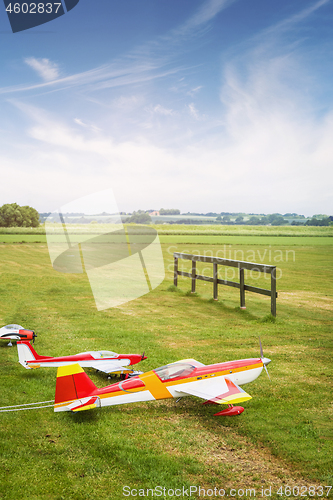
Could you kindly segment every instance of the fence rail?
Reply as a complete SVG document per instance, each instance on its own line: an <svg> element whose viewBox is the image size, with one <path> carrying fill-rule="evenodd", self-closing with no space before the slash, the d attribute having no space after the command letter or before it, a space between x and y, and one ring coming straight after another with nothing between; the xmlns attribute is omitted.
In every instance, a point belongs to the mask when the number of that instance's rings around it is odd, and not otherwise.
<svg viewBox="0 0 333 500"><path fill-rule="evenodd" d="M240 305L241 309L245 309L245 291L266 295L271 297L271 314L276 317L276 299L278 295L276 289L276 266L271 266L263 264L212 257L181 253L176 252L174 255L174 285L178 287L178 276L182 276L190 278L192 282L191 290L194 294L196 286L196 280L200 280L213 283L213 296L216 301L218 297L218 285L231 286L240 290ZM264 289L244 284L244 269L267 273L271 275L271 289ZM239 283L218 278L218 265L234 267L239 269ZM213 277L197 274L196 269L196 262L213 263ZM191 273L178 270L178 259L189 260L193 263Z"/></svg>

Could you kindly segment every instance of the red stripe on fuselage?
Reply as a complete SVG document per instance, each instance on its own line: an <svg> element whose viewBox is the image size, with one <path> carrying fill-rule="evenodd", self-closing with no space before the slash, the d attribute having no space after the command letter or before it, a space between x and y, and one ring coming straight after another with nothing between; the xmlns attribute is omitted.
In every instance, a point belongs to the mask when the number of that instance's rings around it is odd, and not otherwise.
<svg viewBox="0 0 333 500"><path fill-rule="evenodd" d="M205 375L216 372L226 371L230 371L249 368L250 370L253 365L257 365L258 363L262 363L260 358L250 358L248 359L239 360L233 361L220 363L196 368L196 370L191 373L191 377L196 376L194 377Z"/></svg>

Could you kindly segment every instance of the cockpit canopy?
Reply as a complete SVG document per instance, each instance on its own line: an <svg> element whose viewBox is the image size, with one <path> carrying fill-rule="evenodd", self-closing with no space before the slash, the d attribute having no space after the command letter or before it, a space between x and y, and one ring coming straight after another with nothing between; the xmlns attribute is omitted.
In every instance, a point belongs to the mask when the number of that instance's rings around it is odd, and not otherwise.
<svg viewBox="0 0 333 500"><path fill-rule="evenodd" d="M158 368L154 370L154 371L162 381L173 379L179 377L187 377L195 370L195 366L188 363L172 363L174 364L169 364Z"/></svg>
<svg viewBox="0 0 333 500"><path fill-rule="evenodd" d="M25 328L17 324L10 324L5 326L1 329L12 330L22 330Z"/></svg>

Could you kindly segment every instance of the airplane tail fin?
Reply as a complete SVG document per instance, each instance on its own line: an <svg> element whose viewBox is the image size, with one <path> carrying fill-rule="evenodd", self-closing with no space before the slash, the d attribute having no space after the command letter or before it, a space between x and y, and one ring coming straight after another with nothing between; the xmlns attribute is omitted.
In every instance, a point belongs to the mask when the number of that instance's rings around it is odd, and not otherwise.
<svg viewBox="0 0 333 500"><path fill-rule="evenodd" d="M39 358L39 356L36 352L32 346L29 341L17 341L17 348L18 352L19 362L24 368L29 369L31 368L27 365L27 361L35 360Z"/></svg>
<svg viewBox="0 0 333 500"><path fill-rule="evenodd" d="M99 406L99 397L95 395L98 389L80 366L79 364L73 364L59 367L57 373L54 410L55 412L62 411L78 411L90 409Z"/></svg>

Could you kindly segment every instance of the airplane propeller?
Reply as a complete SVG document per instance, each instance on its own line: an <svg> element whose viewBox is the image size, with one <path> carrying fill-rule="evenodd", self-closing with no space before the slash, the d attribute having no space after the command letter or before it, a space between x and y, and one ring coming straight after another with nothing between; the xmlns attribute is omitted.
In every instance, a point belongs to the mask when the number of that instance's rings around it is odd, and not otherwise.
<svg viewBox="0 0 333 500"><path fill-rule="evenodd" d="M272 361L268 358L265 358L263 352L263 350L260 337L259 335L260 351L260 357L266 372L269 379L271 380L266 366L267 365Z"/></svg>
<svg viewBox="0 0 333 500"><path fill-rule="evenodd" d="M33 330L33 345L35 341L35 339L37 336L37 335Z"/></svg>
<svg viewBox="0 0 333 500"><path fill-rule="evenodd" d="M141 360L144 360L145 356L145 351L144 351L141 357Z"/></svg>

